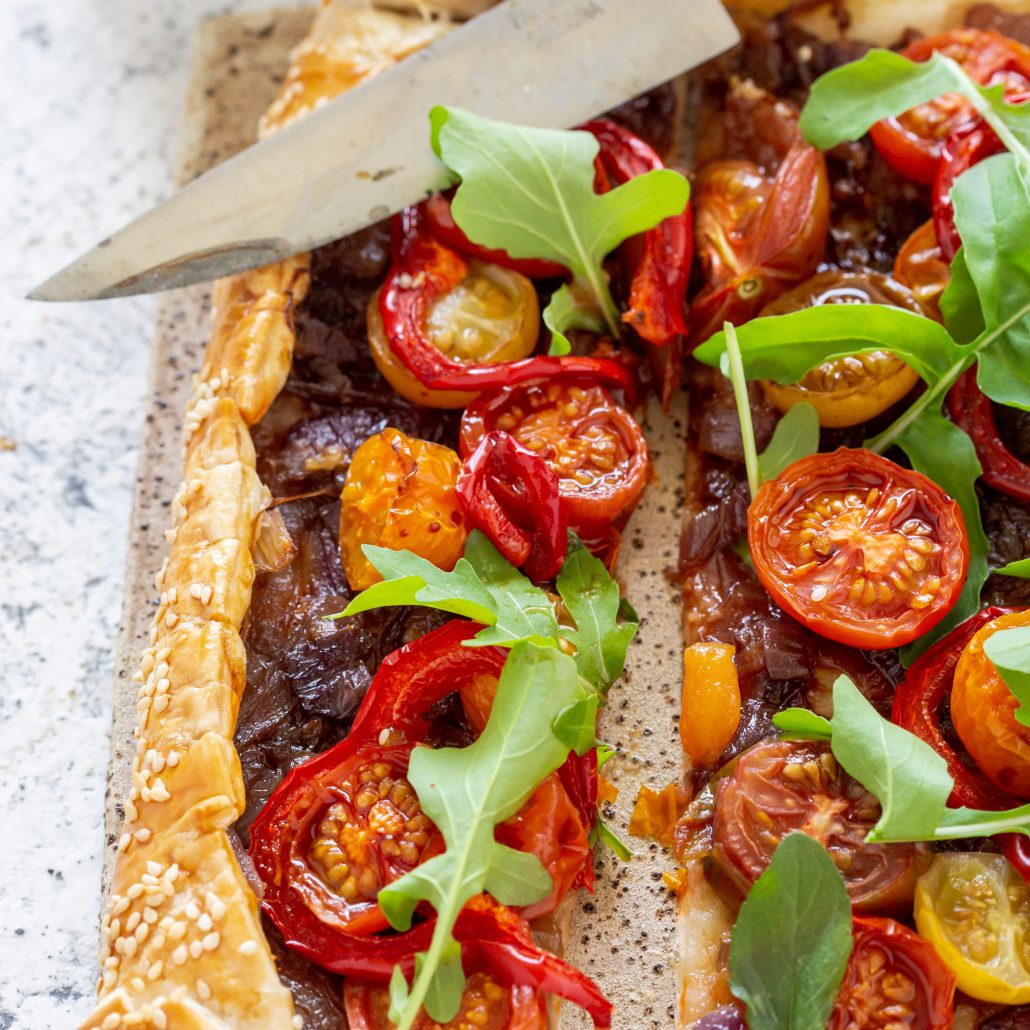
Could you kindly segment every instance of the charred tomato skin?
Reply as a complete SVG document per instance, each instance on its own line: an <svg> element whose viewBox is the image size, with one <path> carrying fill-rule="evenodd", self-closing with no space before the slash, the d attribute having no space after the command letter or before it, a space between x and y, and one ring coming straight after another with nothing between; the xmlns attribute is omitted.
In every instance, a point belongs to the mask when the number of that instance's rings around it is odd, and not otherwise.
<svg viewBox="0 0 1030 1030"><path fill-rule="evenodd" d="M928 478L863 449L840 448L832 453L817 453L801 459L761 486L748 512L748 539L755 570L764 587L781 607L813 631L844 644L873 649L895 648L928 632L953 608L964 584L969 558L968 538L959 506Z"/></svg>
<svg viewBox="0 0 1030 1030"><path fill-rule="evenodd" d="M895 919L857 916L853 921L853 949L835 1005L827 1026L828 1030L878 1030L882 1028L924 1030L947 1030L952 1026L955 974L944 964L931 944Z"/></svg>
<svg viewBox="0 0 1030 1030"><path fill-rule="evenodd" d="M778 844L789 832L803 831L824 845L842 872L855 911L902 911L911 901L917 879L930 862L931 850L926 844L867 844L864 838L880 817L880 807L874 796L840 768L826 744L783 740L761 743L740 755L731 771L716 782L712 856L714 870L743 897L770 862Z"/></svg>

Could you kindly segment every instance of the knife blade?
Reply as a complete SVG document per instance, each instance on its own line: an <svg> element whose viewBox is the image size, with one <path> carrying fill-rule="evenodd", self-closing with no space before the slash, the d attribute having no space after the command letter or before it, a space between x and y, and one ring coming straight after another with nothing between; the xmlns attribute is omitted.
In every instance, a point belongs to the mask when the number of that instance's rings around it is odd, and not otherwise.
<svg viewBox="0 0 1030 1030"><path fill-rule="evenodd" d="M30 293L30 299L53 301L100 299L172 289L261 266L345 236L449 185L449 176L430 148L428 110L436 104L462 107L485 116L539 127L568 128L670 79L733 45L740 35L718 0L506 0L498 5L210 171L64 268Z"/></svg>

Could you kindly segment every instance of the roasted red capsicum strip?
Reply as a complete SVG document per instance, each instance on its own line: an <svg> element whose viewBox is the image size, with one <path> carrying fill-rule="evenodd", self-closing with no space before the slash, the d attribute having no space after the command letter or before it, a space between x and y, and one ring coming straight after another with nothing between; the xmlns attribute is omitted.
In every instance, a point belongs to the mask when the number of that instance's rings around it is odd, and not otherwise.
<svg viewBox="0 0 1030 1030"><path fill-rule="evenodd" d="M558 474L539 456L521 445L507 432L495 431L484 436L464 464L457 481L456 492L472 524L486 534L510 564L522 567L531 580L542 582L554 578L561 568L567 549L568 521L560 494Z"/></svg>
<svg viewBox="0 0 1030 1030"><path fill-rule="evenodd" d="M693 253L691 209L689 203L682 214L666 218L658 225L624 244L631 268L628 309L622 316L622 321L632 327L643 340L658 347L667 347L687 331L685 320L685 299ZM608 180L616 185L665 166L658 154L646 143L627 129L607 119L596 119L580 127L595 136L600 145L598 160Z"/></svg>
<svg viewBox="0 0 1030 1030"><path fill-rule="evenodd" d="M432 234L442 243L467 258L476 259L502 266L534 279L568 277L568 271L563 265L542 259L527 259L513 258L504 250L488 248L473 242L455 222L451 209L451 197L447 194L436 194L421 205L427 226Z"/></svg>
<svg viewBox="0 0 1030 1030"><path fill-rule="evenodd" d="M395 217L393 225L393 261L380 295L380 309L387 338L394 353L425 387L437 390L473 391L492 390L554 375L576 375L623 390L631 402L635 395L635 376L628 366L614 359L582 356L536 356L516 361L493 364L465 363L446 356L432 343L426 328L431 305L459 284L466 275L468 265L459 254L439 241L426 227L424 215L419 208L410 208Z"/></svg>
<svg viewBox="0 0 1030 1030"><path fill-rule="evenodd" d="M967 433L972 440L983 471L982 475L985 482L996 489L1018 499L1030 502L1030 468L1011 453L1000 439L990 400L977 386L975 367L966 371L955 383L948 395L948 409L953 421Z"/></svg>

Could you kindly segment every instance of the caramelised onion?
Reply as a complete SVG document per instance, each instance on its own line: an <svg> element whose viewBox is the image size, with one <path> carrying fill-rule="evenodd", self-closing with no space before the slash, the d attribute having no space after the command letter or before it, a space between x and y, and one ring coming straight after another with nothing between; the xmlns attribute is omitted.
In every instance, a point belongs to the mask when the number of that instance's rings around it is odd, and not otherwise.
<svg viewBox="0 0 1030 1030"><path fill-rule="evenodd" d="M297 550L279 508L270 508L260 513L254 545L252 549L256 573L277 572L289 565L296 556Z"/></svg>

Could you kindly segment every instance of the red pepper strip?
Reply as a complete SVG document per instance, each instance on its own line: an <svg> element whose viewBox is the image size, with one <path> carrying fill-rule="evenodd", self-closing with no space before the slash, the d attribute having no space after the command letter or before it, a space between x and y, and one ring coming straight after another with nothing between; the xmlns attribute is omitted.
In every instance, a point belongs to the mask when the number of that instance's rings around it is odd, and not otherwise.
<svg viewBox="0 0 1030 1030"><path fill-rule="evenodd" d="M631 257L633 270L629 294L629 310L622 315L622 321L632 326L642 339L658 347L665 347L687 332L685 320L685 299L693 254L692 237L692 213L689 203L682 214L667 218L654 228L642 233ZM597 119L580 127L595 136L600 144L599 160L608 177L619 184L665 165L655 151L641 139L621 126L606 119Z"/></svg>
<svg viewBox="0 0 1030 1030"><path fill-rule="evenodd" d="M954 211L950 193L956 179L969 168L990 156L1002 152L1005 148L992 129L982 119L962 124L953 131L943 146L933 182L932 201L934 226L940 248L946 261L950 262L961 245L954 219ZM1005 97L1007 103L1020 104L1030 99L1030 93L1022 92Z"/></svg>
<svg viewBox="0 0 1030 1030"><path fill-rule="evenodd" d="M596 748L592 748L581 757L572 751L566 761L558 770L558 776L570 799L579 813L584 827L589 831L596 824L598 805L598 758ZM595 876L592 862L585 862L573 882L573 888L583 887L593 893Z"/></svg>
<svg viewBox="0 0 1030 1030"><path fill-rule="evenodd" d="M439 241L467 258L493 263L520 273L530 278L542 279L568 276L568 271L563 265L543 259L523 258L513 258L505 250L488 248L472 241L454 220L451 208L451 197L447 194L436 194L423 203L422 207L428 229Z"/></svg>
<svg viewBox="0 0 1030 1030"><path fill-rule="evenodd" d="M1013 497L1030 502L1030 468L1011 453L1000 439L990 400L979 388L976 382L976 367L966 371L955 383L948 395L948 409L953 421L969 435L972 440L983 471L982 477L987 484Z"/></svg>
<svg viewBox="0 0 1030 1030"><path fill-rule="evenodd" d="M467 265L457 252L443 245L429 231L419 208L409 208L395 217L393 225L393 263L380 295L380 309L387 338L393 352L425 387L438 390L477 391L497 389L535 379L543 379L558 375L575 375L623 390L630 404L636 395L635 375L624 363L613 359L573 356L539 356L494 364L465 363L445 356L430 340L426 327L431 304L455 287L467 274Z"/></svg>
<svg viewBox="0 0 1030 1030"><path fill-rule="evenodd" d="M564 506L561 502L558 474L542 458L521 445L508 432L494 431L483 437L462 468L456 484L456 492L473 525L487 535L506 559L514 565L521 566L532 580L542 582L555 578L566 556L568 525Z"/></svg>
<svg viewBox="0 0 1030 1030"><path fill-rule="evenodd" d="M557 995L582 1007L592 1018L596 1027L609 1027L612 1006L592 980L579 970L533 944L528 925L518 914L483 894L469 901L456 920L454 936L462 945L462 965L466 972L485 971L504 983L525 985ZM414 954L427 950L435 924L434 917L403 933L379 937L353 938L357 947L342 943L337 954L329 957L313 951L303 937L282 926L287 945L307 955L332 972L346 976L358 976L380 982L388 982L396 965L410 978L414 971Z"/></svg>
<svg viewBox="0 0 1030 1030"><path fill-rule="evenodd" d="M987 623L1010 610L990 606L967 620L927 650L910 668L895 694L891 717L893 722L917 736L944 758L955 785L947 803L952 807L968 806L974 808L994 810L1010 807L1014 800L996 788L976 771L965 764L960 756L945 739L940 726L940 708L951 688L955 669L962 651L975 634Z"/></svg>

